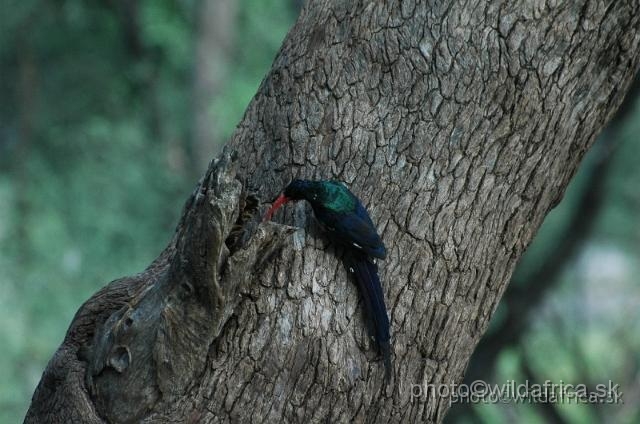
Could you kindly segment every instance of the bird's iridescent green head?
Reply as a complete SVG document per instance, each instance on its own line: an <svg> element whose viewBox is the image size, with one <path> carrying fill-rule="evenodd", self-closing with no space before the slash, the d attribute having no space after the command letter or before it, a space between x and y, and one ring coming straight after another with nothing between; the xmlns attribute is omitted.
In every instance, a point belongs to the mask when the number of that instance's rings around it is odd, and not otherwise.
<svg viewBox="0 0 640 424"><path fill-rule="evenodd" d="M308 200L312 205L323 207L338 212L345 212L352 211L356 205L356 198L343 183L331 180L324 180L316 181L295 179L284 189L284 195L293 200Z"/></svg>
<svg viewBox="0 0 640 424"><path fill-rule="evenodd" d="M335 212L350 212L354 210L356 206L357 199L342 182L327 180L314 181L310 180L295 179L285 188L283 192L274 202L272 206L265 214L264 220L269 220L278 208L290 201L305 200L311 203L314 209L318 207L329 209Z"/></svg>

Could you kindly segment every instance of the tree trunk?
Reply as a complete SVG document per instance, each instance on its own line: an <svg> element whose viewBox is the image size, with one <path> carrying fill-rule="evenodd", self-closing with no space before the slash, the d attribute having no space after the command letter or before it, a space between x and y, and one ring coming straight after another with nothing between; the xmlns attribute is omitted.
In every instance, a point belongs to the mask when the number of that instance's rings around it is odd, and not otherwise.
<svg viewBox="0 0 640 424"><path fill-rule="evenodd" d="M619 104L639 62L640 8L636 0L556 2L451 1L447 2L347 2L328 0L307 3L222 157L212 165L187 204L171 246L142 274L112 282L88 301L77 314L61 347L52 358L34 395L26 422L320 422L440 422L449 406L447 397L419 396L418 386L457 383L503 292L515 265L548 211L560 200L565 187L595 136ZM383 383L384 369L367 334L356 288L349 280L334 250L317 230L308 208L300 204L279 218L286 224L302 228L291 237L292 226L258 222L265 205L293 177L342 179L364 200L390 252L379 266L391 321L394 375L388 387Z"/></svg>

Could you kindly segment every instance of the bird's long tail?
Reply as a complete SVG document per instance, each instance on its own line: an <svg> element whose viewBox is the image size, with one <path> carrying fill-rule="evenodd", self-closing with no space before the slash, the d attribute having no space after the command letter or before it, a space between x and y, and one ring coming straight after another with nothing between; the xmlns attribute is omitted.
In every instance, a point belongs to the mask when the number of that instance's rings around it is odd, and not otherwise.
<svg viewBox="0 0 640 424"><path fill-rule="evenodd" d="M353 274L358 284L364 303L368 317L373 321L374 327L374 336L384 360L385 372L385 377L388 382L391 375L391 369L389 320L384 300L384 295L379 278L376 264L368 257L357 252L347 252L344 260L348 271Z"/></svg>

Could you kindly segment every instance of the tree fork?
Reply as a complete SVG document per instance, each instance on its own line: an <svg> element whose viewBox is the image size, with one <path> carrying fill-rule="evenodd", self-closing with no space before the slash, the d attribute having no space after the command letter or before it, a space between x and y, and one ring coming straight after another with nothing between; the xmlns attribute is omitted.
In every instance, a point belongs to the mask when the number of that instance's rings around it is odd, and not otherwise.
<svg viewBox="0 0 640 424"><path fill-rule="evenodd" d="M415 388L459 383L472 352L481 337L518 260L548 211L558 202L583 155L620 102L639 64L640 8L636 0L554 2L550 1L346 2L329 0L308 2L228 144L238 155L235 163L227 154L210 169L187 206L173 242L144 273L111 283L83 305L44 374L27 417L27 422L319 422L440 422L449 407L448 398L421 396ZM382 368L362 321L357 292L325 240L315 232L308 210L297 206L283 221L307 229L289 241L290 227L241 220L242 179L263 202L272 199L293 177L342 179L366 204L390 252L379 268L391 319L394 379L385 387ZM239 179L223 170L232 161ZM283 244L283 249L270 260L261 260ZM247 247L225 249L225 240ZM245 232L231 231L236 221Z"/></svg>

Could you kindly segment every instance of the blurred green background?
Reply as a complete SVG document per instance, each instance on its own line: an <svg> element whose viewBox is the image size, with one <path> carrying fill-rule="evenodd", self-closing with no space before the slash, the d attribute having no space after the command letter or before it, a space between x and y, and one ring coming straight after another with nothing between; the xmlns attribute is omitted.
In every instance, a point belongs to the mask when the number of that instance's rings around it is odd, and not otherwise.
<svg viewBox="0 0 640 424"><path fill-rule="evenodd" d="M142 271L169 241L184 201L208 162L232 132L302 5L300 0L141 1L5 0L0 19L0 338L0 423L21 422L47 361L59 345L77 308L97 289L113 279ZM640 268L640 189L640 104L632 97L592 149L561 204L549 216L522 263L470 365L467 379L570 382L593 385L611 380L622 386L624 405L483 404L453 406L448 422L511 422L517 416L532 422L640 422L640 287L636 277Z"/></svg>

